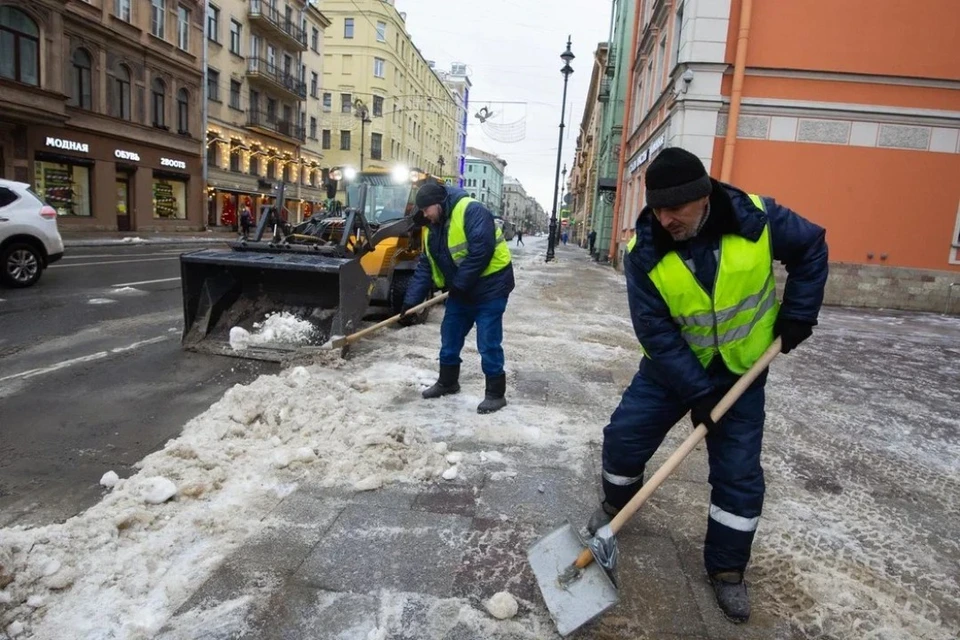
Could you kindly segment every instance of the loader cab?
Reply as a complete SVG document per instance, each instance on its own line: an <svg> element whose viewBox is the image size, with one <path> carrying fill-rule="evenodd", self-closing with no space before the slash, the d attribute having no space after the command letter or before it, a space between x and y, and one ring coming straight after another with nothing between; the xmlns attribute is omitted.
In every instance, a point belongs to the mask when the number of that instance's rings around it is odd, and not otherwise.
<svg viewBox="0 0 960 640"><path fill-rule="evenodd" d="M359 172L346 186L346 203L349 209L358 204L361 185L366 185L366 197L363 215L374 229L414 215L416 211L415 199L420 187L428 181L439 182L436 178L416 169L397 168L391 171L376 169ZM421 237L419 227L402 236L385 238L377 243L373 250L362 256L361 263L365 272L376 280L371 298L371 303L389 307L395 312L399 312L407 286L413 274L421 253Z"/></svg>

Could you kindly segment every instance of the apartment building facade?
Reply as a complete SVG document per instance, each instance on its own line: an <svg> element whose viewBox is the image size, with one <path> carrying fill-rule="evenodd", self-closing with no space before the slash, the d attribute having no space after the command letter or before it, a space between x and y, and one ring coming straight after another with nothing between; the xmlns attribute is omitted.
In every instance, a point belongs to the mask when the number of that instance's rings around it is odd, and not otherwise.
<svg viewBox="0 0 960 640"><path fill-rule="evenodd" d="M451 169L455 159L462 112L447 86L415 45L406 29L405 15L397 10L392 0L324 0L322 8L333 24L326 31L322 84L323 90L320 120L325 158L330 167L377 168L388 170L400 165L439 175Z"/></svg>
<svg viewBox="0 0 960 640"><path fill-rule="evenodd" d="M531 196L527 194L525 189L519 180L511 176L504 176L503 181L504 204L503 213L503 218L515 225L516 229L528 233L534 233L546 228L547 218L542 206Z"/></svg>
<svg viewBox="0 0 960 640"><path fill-rule="evenodd" d="M602 130L601 125L602 105L610 100L610 80L607 69L608 43L599 43L593 59L593 66L584 111L579 130L575 159L570 174L568 189L572 197L570 214L575 226L582 230L581 239L586 238L591 231L599 228L603 223L595 205L599 197L612 202L613 193L608 190L601 196L599 189L599 149ZM594 256L600 255L595 249Z"/></svg>
<svg viewBox="0 0 960 640"><path fill-rule="evenodd" d="M447 184L462 187L464 183L464 173L466 166L467 133L469 120L470 94L472 83L467 72L467 65L463 63L453 62L449 72L437 71L438 75L450 92L456 107L456 138L454 146L454 155L448 169L442 171L444 180Z"/></svg>
<svg viewBox="0 0 960 640"><path fill-rule="evenodd" d="M320 87L323 58L323 32L331 23L314 3L301 0L218 0L207 2L206 27L207 65L207 213L209 225L235 226L241 209L246 206L256 217L262 206L276 206L281 184L287 216L301 221L325 202L322 142L319 135Z"/></svg>
<svg viewBox="0 0 960 640"><path fill-rule="evenodd" d="M503 216L503 187L504 175L507 162L497 155L472 147L468 147L467 152L464 188L471 196L486 205L489 210L496 216Z"/></svg>
<svg viewBox="0 0 960 640"><path fill-rule="evenodd" d="M926 297L940 311L960 267L960 75L956 41L960 18L953 0L928 0L920 12L896 0L842 3L819 0L788 4L771 0L642 0L637 6L631 75L614 242L609 253L615 260L625 246L644 201L643 175L652 158L665 146L681 146L699 155L713 176L753 192L770 195L826 228L835 278L851 276L844 303L865 305L878 289L889 295L902 291L904 308L915 308ZM872 279L911 278L907 270L929 270L910 287L882 286Z"/></svg>
<svg viewBox="0 0 960 640"><path fill-rule="evenodd" d="M203 227L202 140L201 104L202 100L203 5L196 0L1 0L0 5L0 177L28 183L58 211L60 228L94 230L189 230Z"/></svg>

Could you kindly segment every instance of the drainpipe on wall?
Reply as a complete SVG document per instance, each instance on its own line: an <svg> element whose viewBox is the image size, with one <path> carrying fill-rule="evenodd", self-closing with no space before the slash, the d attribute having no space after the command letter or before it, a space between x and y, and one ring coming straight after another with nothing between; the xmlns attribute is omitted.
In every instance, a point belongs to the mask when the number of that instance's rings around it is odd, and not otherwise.
<svg viewBox="0 0 960 640"><path fill-rule="evenodd" d="M609 261L616 266L616 253L617 241L620 231L620 216L622 208L623 196L624 171L627 147L631 134L629 127L633 104L633 80L636 69L638 38L643 13L642 6L638 6L635 10L632 38L632 43L630 51L631 60L627 86L627 93L622 128L620 153L619 155L613 217L613 226L609 251Z"/></svg>
<svg viewBox="0 0 960 640"><path fill-rule="evenodd" d="M736 52L733 81L723 157L722 158L720 181L729 182L732 173L739 117L748 41L752 7L752 0L741 0L741 7L739 23L739 31Z"/></svg>
<svg viewBox="0 0 960 640"><path fill-rule="evenodd" d="M204 2L202 49L202 83L200 95L201 99L201 126L200 139L201 145L202 189L202 201L201 212L204 229L208 229L209 220L208 171L207 155L208 151L207 137L208 117L208 47L209 21L207 17L208 6Z"/></svg>

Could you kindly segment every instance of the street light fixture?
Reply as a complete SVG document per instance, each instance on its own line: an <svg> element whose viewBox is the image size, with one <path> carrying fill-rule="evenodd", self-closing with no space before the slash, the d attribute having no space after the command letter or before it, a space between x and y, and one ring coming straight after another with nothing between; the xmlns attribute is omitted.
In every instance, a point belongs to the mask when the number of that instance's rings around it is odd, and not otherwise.
<svg viewBox="0 0 960 640"><path fill-rule="evenodd" d="M372 122L369 116L368 108L362 100L358 98L354 104L356 117L360 118L361 125L360 171L363 171L364 167L365 131L365 125Z"/></svg>
<svg viewBox="0 0 960 640"><path fill-rule="evenodd" d="M571 50L572 41L569 35L566 49L560 56L564 63L561 72L564 77L563 99L562 106L557 159L553 205L549 226L548 247L546 257L547 263L555 259L555 249L557 237L557 217L558 197L563 138L567 90L569 77L574 71L570 64L575 57Z"/></svg>

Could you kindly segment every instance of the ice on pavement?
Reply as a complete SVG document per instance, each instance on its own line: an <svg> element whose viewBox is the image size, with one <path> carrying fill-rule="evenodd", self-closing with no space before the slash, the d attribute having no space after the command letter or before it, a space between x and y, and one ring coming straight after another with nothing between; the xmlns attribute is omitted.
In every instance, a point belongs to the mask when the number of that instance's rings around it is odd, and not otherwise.
<svg viewBox="0 0 960 640"><path fill-rule="evenodd" d="M287 312L268 314L263 321L254 323L252 332L238 326L232 327L229 334L229 341L232 348L239 351L251 346L255 346L279 343L293 345L306 343L315 335L316 329L312 323Z"/></svg>
<svg viewBox="0 0 960 640"><path fill-rule="evenodd" d="M566 392L591 397L580 412L561 402L533 404L520 397L511 377L508 406L492 418L475 414L483 389L478 379L465 380L462 393L423 404L417 394L436 379L437 319L404 330L402 341L385 334L361 345L353 359L320 366L296 367L233 388L157 452L138 463L135 476L119 480L97 505L63 523L30 529L0 528L0 581L6 571L17 579L0 591L0 629L14 627L21 637L49 640L68 638L133 640L154 637L172 615L241 542L262 530L262 518L302 483L367 491L395 483L438 483L450 468L469 481L479 465L497 465L489 480L506 482L518 472L510 451L550 446L551 464L574 464L599 442L604 421L620 396L584 382ZM910 393L881 398L874 410L851 398L810 398L811 358L834 365L827 351L838 346L823 339L823 351L780 360L771 376L764 454L768 491L748 579L764 604L761 614L792 622L801 637L899 639L960 637L960 622L943 617L943 608L960 606L955 566L931 550L939 518L954 517L960 505L956 466L960 451L954 439L935 448L919 433L910 452L897 452L889 433L909 434L914 425L890 420L899 411L921 416L926 431L951 427L932 420L921 398L896 408ZM529 248L514 252L518 285L508 308L504 345L509 366L545 375L589 366L628 373L636 368L638 351L627 309L623 277L604 269L610 287L604 292L579 291L575 282L562 279L563 265L542 263L543 238L529 238ZM461 625L478 638L553 639L553 627L537 603L521 602L522 613L502 622L466 599L380 591L380 612L343 637L352 640L396 637L433 638ZM272 591L264 587L209 609L178 617L170 637L189 639L240 621L251 606L266 606ZM905 504L914 498L903 488L876 480L888 467L881 452L895 457L898 474L936 494L943 511L927 513L922 527L882 501L882 492L896 493ZM826 453L853 452L862 465L836 470L844 488L809 484L825 475ZM317 603L303 613L307 629L341 606L340 595L320 590ZM153 505L144 499L149 479L166 478L177 490L167 501ZM670 500L663 498L641 516L671 525ZM405 614L412 601L423 611L429 628L410 628ZM464 350L464 371L480 369L472 337ZM703 517L685 534L696 543L705 527L708 489L704 492ZM468 437L477 446L460 452L455 442ZM855 420L868 411L875 433ZM593 491L594 478L584 478L585 491ZM689 432L679 426L671 435L681 438Z"/></svg>

